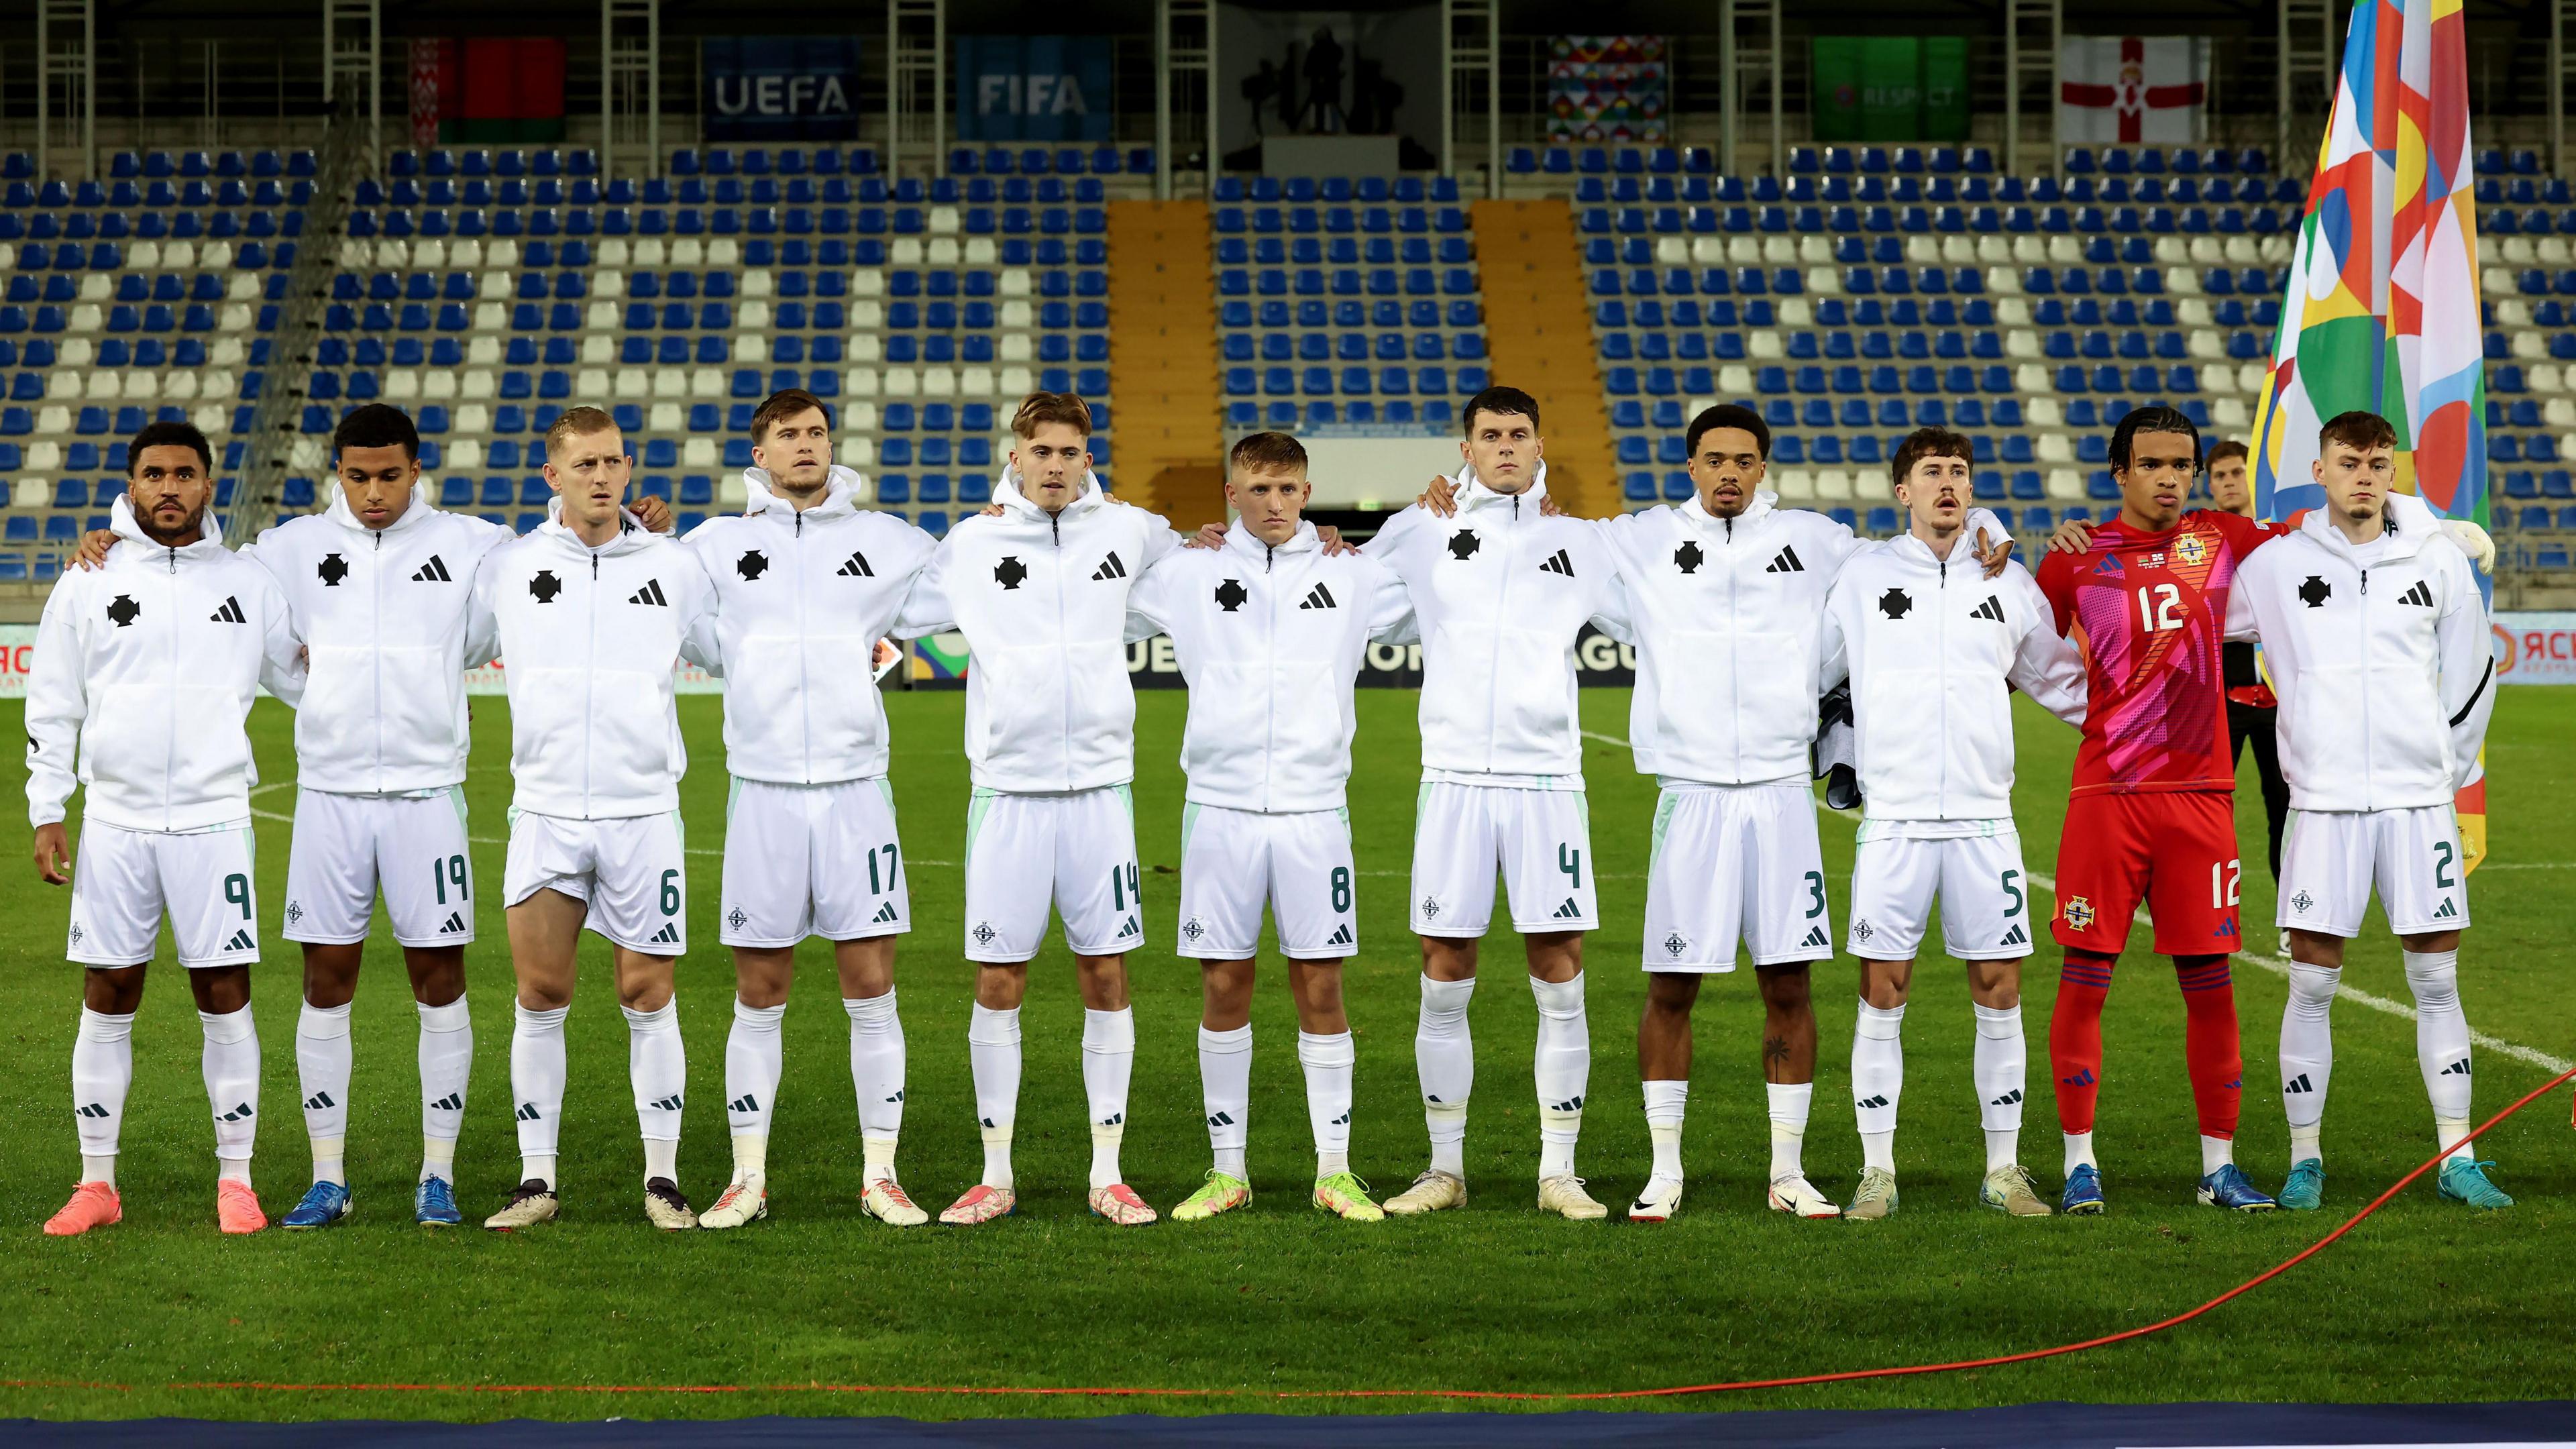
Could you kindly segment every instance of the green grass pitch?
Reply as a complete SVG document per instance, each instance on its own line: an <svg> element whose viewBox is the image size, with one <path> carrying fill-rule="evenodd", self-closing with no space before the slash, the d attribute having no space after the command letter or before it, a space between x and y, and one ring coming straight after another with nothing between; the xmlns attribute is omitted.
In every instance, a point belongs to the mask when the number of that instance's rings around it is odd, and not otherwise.
<svg viewBox="0 0 2576 1449"><path fill-rule="evenodd" d="M1211 1224L1116 1231L1086 1216L1077 998L1060 942L1032 967L1019 1141L1021 1216L981 1230L892 1231L862 1219L845 1027L826 954L805 948L771 1153L774 1217L741 1232L662 1237L642 1222L623 1026L595 938L573 1011L562 1221L529 1235L420 1231L408 1219L418 1152L413 1009L382 929L359 993L349 1156L358 1213L338 1231L218 1237L196 1024L166 948L136 1030L119 1227L69 1241L38 1235L77 1173L63 1093L78 990L59 954L66 903L21 861L0 891L13 927L0 951L0 1014L12 1067L0 1088L0 1416L447 1417L1398 1409L1411 1401L1270 1400L1269 1392L1410 1387L1569 1392L1704 1382L1992 1355L2115 1331L2195 1304L2312 1242L2432 1149L2409 1023L2344 1002L2328 1130L2329 1213L2235 1218L2193 1204L2196 1155L2171 970L2135 937L2111 1000L2100 1140L2112 1203L2104 1219L2010 1222L1973 1205L1981 1163L1964 981L1936 956L1918 972L1899 1158L1905 1209L1886 1224L1796 1223L1760 1210L1767 1153L1751 973L1716 980L1701 1005L1684 1214L1663 1228L1567 1223L1533 1211L1532 1003L1508 932L1489 945L1473 1026L1481 1054L1465 1211L1363 1227L1321 1218L1303 1200L1312 1165L1283 973L1271 956L1255 1016L1254 1205ZM2287 1279L2166 1336L2030 1366L1648 1406L1962 1406L2045 1399L2448 1400L2576 1395L2565 1325L2576 1320L2576 1153L2561 1092L2489 1139L2512 1211L2475 1218L2419 1187ZM2576 1047L2576 998L2564 981L2576 848L2576 692L2507 691L2490 742L2493 858L2478 875L2462 975L2473 1026L2563 1057ZM958 952L965 780L959 694L893 696L894 771L917 922L897 971L911 1058L902 1177L934 1211L979 1171L964 1035L971 977ZM1426 1153L1411 1054L1418 959L1402 910L1417 759L1411 694L1364 692L1354 788L1364 949L1348 973L1359 1060L1354 1166L1383 1193L1403 1187ZM1194 1049L1198 972L1172 955L1182 695L1140 695L1137 809L1150 943L1130 961L1140 1036L1126 1157L1131 1182L1167 1210L1206 1167ZM1624 1204L1649 1162L1632 1052L1651 782L1632 773L1624 691L1586 692L1586 760L1605 929L1588 942L1594 1077L1580 1162L1598 1197ZM724 782L717 699L685 699L694 950L678 971L692 1076L682 1186L709 1202L730 1165L720 1092L732 973L715 928ZM275 937L288 844L283 820L262 818L258 877L269 962L254 974L266 1072L258 1181L272 1215L292 1204L309 1167L295 1092L296 952ZM469 965L479 1061L457 1170L470 1219L497 1206L518 1168L506 1097L511 993L501 911L487 903ZM1151 1401L838 1394L778 1388L728 1396L244 1391L164 1386L240 1379L306 1384L1149 1386L1246 1391L1232 1398ZM1817 969L1823 1048L1807 1161L1818 1184L1847 1196L1860 1151L1844 1096L1854 1001L1847 958ZM2241 1160L2268 1187L2288 1166L2273 1063L2284 982L2239 963L2247 1070ZM2029 869L2049 873L2075 737L2026 707L2019 802ZM508 788L506 706L478 699L472 797L477 882L497 890ZM2025 990L2032 1059L2024 1157L2053 1191L2058 1151L2045 1052L2055 953L2044 945ZM2250 945L2269 950L2272 901L2251 790L2239 793ZM253 718L270 813L291 809L289 716L268 703ZM2373 921L2345 980L2405 1000L2395 945ZM2544 1080L2541 1070L2492 1050L2478 1057L2482 1113ZM1852 825L1823 822L1836 925L1844 923Z"/></svg>

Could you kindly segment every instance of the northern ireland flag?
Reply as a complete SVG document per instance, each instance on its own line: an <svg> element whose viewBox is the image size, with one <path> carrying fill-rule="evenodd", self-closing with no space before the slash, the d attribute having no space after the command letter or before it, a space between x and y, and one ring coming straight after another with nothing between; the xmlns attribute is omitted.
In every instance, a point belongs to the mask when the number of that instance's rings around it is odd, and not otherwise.
<svg viewBox="0 0 2576 1449"><path fill-rule="evenodd" d="M2059 60L2058 141L2065 145L2197 145L2205 139L2205 109L2209 64L2208 40L2204 37L2085 36L2062 39Z"/></svg>

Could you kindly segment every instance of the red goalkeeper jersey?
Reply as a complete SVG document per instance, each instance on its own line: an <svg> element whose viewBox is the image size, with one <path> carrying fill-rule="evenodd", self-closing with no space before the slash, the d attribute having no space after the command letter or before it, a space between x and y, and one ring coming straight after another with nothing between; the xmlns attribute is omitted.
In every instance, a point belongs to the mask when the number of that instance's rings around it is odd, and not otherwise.
<svg viewBox="0 0 2576 1449"><path fill-rule="evenodd" d="M2172 531L2141 532L2115 519L2094 530L2088 553L2047 553L2036 576L2063 633L2074 629L2085 650L2091 692L2073 779L2072 794L2233 791L2235 774L2226 720L2222 650L2229 591L2238 563L2253 548L2286 529L2216 510L2187 510Z"/></svg>

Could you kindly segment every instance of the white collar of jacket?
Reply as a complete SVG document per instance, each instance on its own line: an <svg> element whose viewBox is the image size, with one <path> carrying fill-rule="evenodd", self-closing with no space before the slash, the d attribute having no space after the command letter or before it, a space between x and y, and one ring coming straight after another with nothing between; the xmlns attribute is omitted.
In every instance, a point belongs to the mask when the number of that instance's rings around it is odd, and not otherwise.
<svg viewBox="0 0 2576 1449"><path fill-rule="evenodd" d="M828 471L825 500L802 512L815 519L850 516L856 513L856 493L863 481L855 470L835 464ZM763 469L753 466L742 473L747 495L746 514L752 517L771 512L780 515L780 521L791 521L797 511L792 502L772 490L770 475Z"/></svg>
<svg viewBox="0 0 2576 1449"><path fill-rule="evenodd" d="M383 529L371 529L358 517L348 502L344 488L335 480L332 486L332 498L325 515L334 523L353 532L390 534L412 527L433 510L429 497L427 482L423 479L415 482L410 493L410 501L401 515Z"/></svg>
<svg viewBox="0 0 2576 1449"><path fill-rule="evenodd" d="M1454 508L1460 515L1483 508L1510 504L1516 500L1526 500L1532 509L1537 509L1546 497L1546 465L1540 461L1530 487L1518 494L1506 494L1493 490L1477 476L1472 465L1464 465L1455 476Z"/></svg>
<svg viewBox="0 0 2576 1449"><path fill-rule="evenodd" d="M118 494L112 506L110 528L119 538L152 550L166 550L180 557L208 557L226 552L219 535L211 531L205 532L198 542L171 550L145 531L133 511L129 494ZM211 527L213 520L210 511L204 522Z"/></svg>
<svg viewBox="0 0 2576 1449"><path fill-rule="evenodd" d="M2391 494L2386 514L2385 550L2381 557L2390 561L2414 556L2422 549L2432 530L2419 518L2402 519L2403 511L2395 506L2395 499L2403 495ZM2337 558L2353 563L2356 546L2334 524L2326 507L2311 510L2301 522L2298 531Z"/></svg>
<svg viewBox="0 0 2576 1449"><path fill-rule="evenodd" d="M1914 566L1927 570L1937 570L1947 562L1974 563L1976 558L1973 544L1964 532L1953 541L1951 552L1946 560L1935 555L1927 542L1908 531L1897 535L1883 545L1888 552Z"/></svg>
<svg viewBox="0 0 2576 1449"><path fill-rule="evenodd" d="M1049 518L1047 512L1020 492L1017 468L1006 465L992 487L992 501L1005 509L1007 515L1023 521L1042 522ZM1082 490L1055 518L1068 521L1105 504L1105 489L1093 471L1086 469Z"/></svg>
<svg viewBox="0 0 2576 1449"><path fill-rule="evenodd" d="M1227 549L1266 562L1278 556L1300 555L1320 549L1320 542L1314 526L1301 520L1296 531L1290 538L1274 548L1264 543L1238 518L1228 529L1225 538Z"/></svg>
<svg viewBox="0 0 2576 1449"><path fill-rule="evenodd" d="M649 547L655 537L632 513L621 509L619 534L595 550L561 520L562 500L559 494L549 499L546 521L535 530L536 535L544 535L559 546L577 553L613 557Z"/></svg>
<svg viewBox="0 0 2576 1449"><path fill-rule="evenodd" d="M1730 524L1741 527L1748 527L1760 521L1774 510L1777 503L1777 492L1758 488L1743 512L1730 519L1719 519L1707 510L1700 495L1694 490L1692 497L1679 506L1678 511L1698 527L1709 529L1724 529Z"/></svg>

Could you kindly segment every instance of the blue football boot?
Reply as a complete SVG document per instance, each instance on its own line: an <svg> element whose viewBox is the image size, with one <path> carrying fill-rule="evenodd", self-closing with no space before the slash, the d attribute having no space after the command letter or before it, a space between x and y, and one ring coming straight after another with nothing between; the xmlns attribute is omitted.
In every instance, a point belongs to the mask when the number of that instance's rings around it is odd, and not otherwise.
<svg viewBox="0 0 2576 1449"><path fill-rule="evenodd" d="M415 1218L418 1225L447 1227L460 1225L463 1220L454 1198L452 1185L445 1179L434 1176L420 1180L415 1194Z"/></svg>
<svg viewBox="0 0 2576 1449"><path fill-rule="evenodd" d="M2274 1199L2255 1188L2239 1166L2230 1162L2201 1178L2197 1192L2198 1200L2204 1204L2247 1213L2272 1211L2277 1205Z"/></svg>
<svg viewBox="0 0 2576 1449"><path fill-rule="evenodd" d="M297 1205L280 1219L280 1226L291 1231L317 1229L335 1225L347 1219L352 1207L352 1196L344 1185L331 1182L315 1182Z"/></svg>
<svg viewBox="0 0 2576 1449"><path fill-rule="evenodd" d="M2279 1208L2295 1211L2312 1211L2321 1207L2324 1176L2321 1160L2316 1158L2303 1158L2294 1164L2277 1199Z"/></svg>
<svg viewBox="0 0 2576 1449"><path fill-rule="evenodd" d="M2067 1177L2062 1194L2060 1212L2069 1215L2099 1215L2106 1211L2099 1168L2090 1163L2077 1166Z"/></svg>
<svg viewBox="0 0 2576 1449"><path fill-rule="evenodd" d="M2437 1190L2441 1198L2481 1210L2493 1210L2512 1206L2513 1198L2491 1185L2482 1170L2493 1163L2454 1158L2446 1161L2437 1178Z"/></svg>

